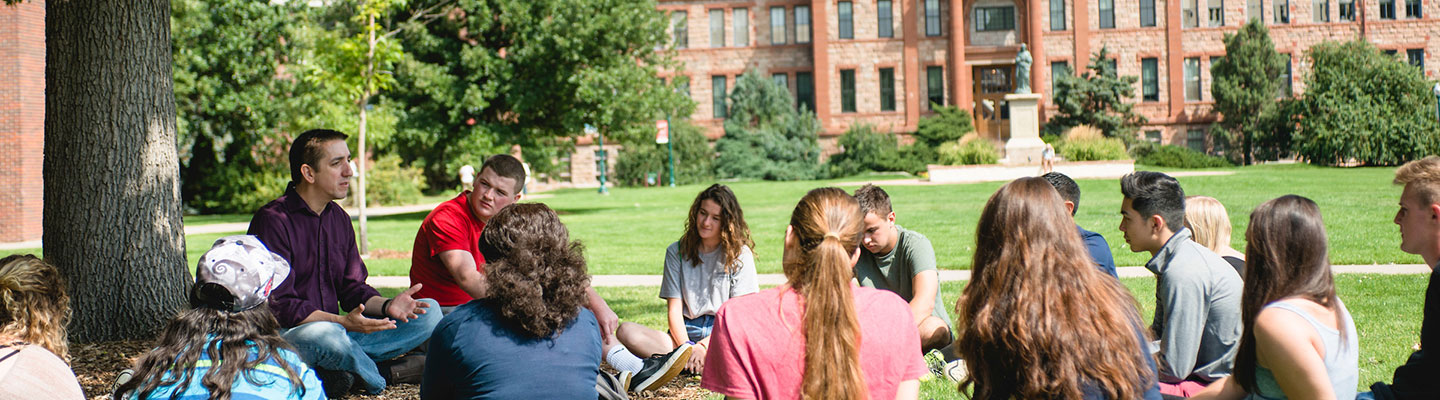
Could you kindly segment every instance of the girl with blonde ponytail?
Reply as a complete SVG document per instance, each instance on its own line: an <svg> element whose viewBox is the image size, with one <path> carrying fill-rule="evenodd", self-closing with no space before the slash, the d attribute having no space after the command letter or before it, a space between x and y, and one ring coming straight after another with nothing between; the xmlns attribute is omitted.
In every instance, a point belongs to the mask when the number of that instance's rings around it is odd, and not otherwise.
<svg viewBox="0 0 1440 400"><path fill-rule="evenodd" d="M70 317L69 300L64 279L54 266L32 255L12 255L0 259L0 399L84 399L84 395L72 371L65 361L68 357L65 327Z"/></svg>
<svg viewBox="0 0 1440 400"><path fill-rule="evenodd" d="M863 227L863 214L854 198L836 187L811 190L795 207L785 238L783 266L787 284L727 301L719 310L700 385L730 398L773 399L915 399L918 395L918 378L928 372L919 354L920 343L907 303L892 292L854 286L851 279Z"/></svg>

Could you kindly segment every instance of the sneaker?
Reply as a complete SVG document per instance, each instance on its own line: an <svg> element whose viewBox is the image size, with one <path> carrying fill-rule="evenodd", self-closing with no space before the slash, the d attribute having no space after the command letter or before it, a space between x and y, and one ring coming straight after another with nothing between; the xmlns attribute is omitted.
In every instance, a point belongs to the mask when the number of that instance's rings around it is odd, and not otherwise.
<svg viewBox="0 0 1440 400"><path fill-rule="evenodd" d="M322 388L328 398L337 399L348 395L354 385L356 379L355 375L347 371L326 370L318 368L314 370L322 384Z"/></svg>
<svg viewBox="0 0 1440 400"><path fill-rule="evenodd" d="M963 359L956 359L945 364L941 375L953 382L959 382L968 376L968 370Z"/></svg>
<svg viewBox="0 0 1440 400"><path fill-rule="evenodd" d="M120 387L133 379L133 370L129 369L125 369L120 372L110 388L110 392L112 393L112 398L120 398L119 393L115 393Z"/></svg>
<svg viewBox="0 0 1440 400"><path fill-rule="evenodd" d="M685 366L691 354L691 345L683 344L670 352L662 355L658 354L644 359L642 369L634 374L628 385L629 390L635 392L652 391L666 384L676 377Z"/></svg>
<svg viewBox="0 0 1440 400"><path fill-rule="evenodd" d="M423 378L423 374L427 356L419 354L411 354L383 363L378 366L381 374L385 379L388 385L399 384L420 384Z"/></svg>

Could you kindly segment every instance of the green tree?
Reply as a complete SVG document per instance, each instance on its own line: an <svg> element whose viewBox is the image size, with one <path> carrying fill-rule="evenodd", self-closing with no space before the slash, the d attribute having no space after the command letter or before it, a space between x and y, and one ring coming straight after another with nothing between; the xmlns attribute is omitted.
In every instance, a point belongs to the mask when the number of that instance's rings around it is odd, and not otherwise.
<svg viewBox="0 0 1440 400"><path fill-rule="evenodd" d="M299 55L293 44L291 13L299 10L283 5L245 0L177 0L170 3L175 101L176 105L182 198L190 208L203 213L240 213L249 212L278 196L288 178L285 157L288 126L297 88L296 79L280 78L282 64Z"/></svg>
<svg viewBox="0 0 1440 400"><path fill-rule="evenodd" d="M1285 155L1289 147L1288 132L1283 122L1287 117L1282 111L1281 102L1276 100L1282 85L1278 78L1285 70L1285 58L1276 52L1267 28L1257 19L1252 19L1234 34L1225 34L1226 55L1212 65L1212 92L1215 99L1214 109L1224 117L1218 124L1226 136L1237 137L1240 142L1244 165L1250 165L1256 156L1265 160L1273 160Z"/></svg>
<svg viewBox="0 0 1440 400"><path fill-rule="evenodd" d="M460 164L476 163L488 152L520 143L535 172L551 170L550 157L568 149L569 139L582 133L587 123L609 138L625 142L667 114L674 119L687 118L695 105L690 99L675 89L679 83L659 80L659 72L677 68L670 51L663 50L669 41L668 19L651 0L461 0L432 23L407 22L399 25L406 53L396 69L397 89L386 95L405 105L396 130L396 149L406 161L424 168L428 179L435 187L452 187ZM441 1L432 0L413 3L410 9L424 9ZM408 20L404 12L396 18Z"/></svg>
<svg viewBox="0 0 1440 400"><path fill-rule="evenodd" d="M1295 151L1311 163L1323 165L1334 165L1353 161L1368 165L1396 165L1440 151L1440 125L1436 121L1436 101L1430 91L1434 82L1426 80L1419 69L1378 51L1373 45L1359 40L1348 42L1326 42L1312 47L1306 54L1312 61L1312 71L1306 79L1306 92L1293 104L1297 128L1294 135Z"/></svg>
<svg viewBox="0 0 1440 400"><path fill-rule="evenodd" d="M1054 99L1058 111L1046 124L1047 134L1058 135L1075 126L1088 125L1099 129L1105 136L1128 138L1133 137L1139 126L1146 123L1146 119L1133 111L1133 105L1125 100L1133 96L1135 83L1139 80L1134 76L1118 76L1115 68L1111 66L1108 48L1102 47L1090 60L1087 70L1078 77L1068 73L1056 79Z"/></svg>
<svg viewBox="0 0 1440 400"><path fill-rule="evenodd" d="M936 107L934 115L921 118L918 124L917 130L914 135L917 143L923 143L933 148L937 148L941 145L948 142L956 142L966 134L974 131L973 119L969 112L952 105Z"/></svg>
<svg viewBox="0 0 1440 400"><path fill-rule="evenodd" d="M719 154L716 163L716 173L723 178L754 178L770 180L795 180L814 179L820 175L818 133L821 124L809 110L797 111L787 90L752 69L739 78L729 96L729 113L724 123L725 135L716 142L716 150Z"/></svg>
<svg viewBox="0 0 1440 400"><path fill-rule="evenodd" d="M714 177L714 164L715 153L701 128L683 120L671 120L670 137L674 151L675 160L676 184L680 185L710 182ZM666 185L669 180L669 156L666 144L656 144L652 135L637 141L633 139L624 143L616 163L615 183L635 186L644 185L649 174L654 173L657 185ZM639 135L626 135L626 137L635 137Z"/></svg>

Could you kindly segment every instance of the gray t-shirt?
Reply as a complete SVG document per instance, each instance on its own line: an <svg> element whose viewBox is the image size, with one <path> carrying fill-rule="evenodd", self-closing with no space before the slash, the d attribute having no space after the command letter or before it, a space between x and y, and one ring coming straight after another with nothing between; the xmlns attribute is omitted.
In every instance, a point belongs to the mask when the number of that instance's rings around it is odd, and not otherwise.
<svg viewBox="0 0 1440 400"><path fill-rule="evenodd" d="M861 286L887 290L895 293L908 302L914 298L912 285L914 276L920 272L937 270L937 261L931 244L924 235L896 225L898 241L894 249L887 255L875 255L863 249L854 270L856 278ZM952 323L937 284L934 308L931 315L943 320L948 328Z"/></svg>
<svg viewBox="0 0 1440 400"><path fill-rule="evenodd" d="M709 253L698 254L701 262L698 266L681 256L678 242L673 242L666 250L662 282L659 297L667 299L678 298L682 300L685 318L692 319L707 315L715 315L722 303L731 298L757 292L758 286L753 255L748 246L743 246L731 273L726 273L723 264L723 252L720 247Z"/></svg>
<svg viewBox="0 0 1440 400"><path fill-rule="evenodd" d="M1184 380L1212 382L1231 373L1242 330L1240 305L1243 283L1233 267L1212 251L1193 241L1188 227L1174 234L1145 266L1157 275L1156 306L1151 330L1159 340L1159 377L1161 382L1174 383Z"/></svg>

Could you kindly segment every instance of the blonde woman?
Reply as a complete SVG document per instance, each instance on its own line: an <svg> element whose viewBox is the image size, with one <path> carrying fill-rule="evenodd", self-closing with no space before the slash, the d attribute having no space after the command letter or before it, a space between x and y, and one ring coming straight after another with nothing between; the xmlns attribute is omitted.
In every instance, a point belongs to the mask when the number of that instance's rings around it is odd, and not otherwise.
<svg viewBox="0 0 1440 400"><path fill-rule="evenodd" d="M1225 207L1215 198L1204 196L1190 196L1186 198L1185 211L1185 225L1192 231L1192 240L1208 248L1218 254L1228 263L1243 277L1244 273L1245 255L1229 246L1231 238L1231 224Z"/></svg>
<svg viewBox="0 0 1440 400"><path fill-rule="evenodd" d="M81 399L85 397L72 371L65 361L68 357L65 328L70 315L64 279L55 267L32 255L13 255L0 259L0 399Z"/></svg>

